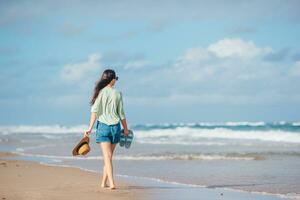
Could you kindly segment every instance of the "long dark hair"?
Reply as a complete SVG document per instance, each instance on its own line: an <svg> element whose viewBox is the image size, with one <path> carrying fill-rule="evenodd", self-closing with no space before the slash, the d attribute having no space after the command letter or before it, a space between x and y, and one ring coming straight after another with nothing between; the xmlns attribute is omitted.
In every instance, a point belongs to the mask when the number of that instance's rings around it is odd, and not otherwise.
<svg viewBox="0 0 300 200"><path fill-rule="evenodd" d="M95 86L94 91L92 98L90 102L91 105L93 105L96 99L97 98L100 91L102 89L109 84L112 80L116 78L116 74L114 70L110 69L106 69L102 74L101 79L97 81Z"/></svg>

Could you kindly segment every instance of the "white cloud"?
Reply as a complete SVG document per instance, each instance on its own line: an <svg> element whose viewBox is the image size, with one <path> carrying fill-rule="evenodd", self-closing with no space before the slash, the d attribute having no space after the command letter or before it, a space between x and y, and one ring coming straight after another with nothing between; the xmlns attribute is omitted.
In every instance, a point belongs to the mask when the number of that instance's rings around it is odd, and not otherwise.
<svg viewBox="0 0 300 200"><path fill-rule="evenodd" d="M259 46L253 42L240 39L223 39L204 47L197 47L188 49L168 66L152 68L147 69L147 74L142 74L136 78L136 73L124 73L125 79L135 81L130 81L125 85L123 89L127 90L126 101L128 105L133 105L144 106L148 105L167 106L183 106L188 105L193 106L218 105L274 105L284 101L289 102L293 102L300 97L288 98L285 93L290 89L291 83L280 67L281 63L268 62L263 58L267 53L273 51L272 48ZM77 79L85 74L100 66L100 56L91 57L91 55L86 62L66 65L69 68L76 69L72 80ZM149 65L149 61L138 59L124 64L124 69L139 69ZM300 75L300 62L296 63L291 74ZM219 51L219 47L223 47L229 51L223 55L218 55ZM210 49L216 46L215 52Z"/></svg>
<svg viewBox="0 0 300 200"><path fill-rule="evenodd" d="M299 76L300 78L300 61L297 61L291 69L290 68L289 75L292 76Z"/></svg>
<svg viewBox="0 0 300 200"><path fill-rule="evenodd" d="M215 82L218 80L228 80L228 82L232 82L233 80L240 79L248 80L258 78L266 75L265 71L270 69L270 65L264 63L261 58L265 55L273 51L270 47L258 47L251 41L247 41L237 38L231 39L225 38L209 45L207 48L199 47L188 49L183 55L179 57L170 69L170 74L176 74L179 78L184 72L185 76L190 78L184 82L200 83L198 81L206 81L210 80Z"/></svg>
<svg viewBox="0 0 300 200"><path fill-rule="evenodd" d="M83 79L91 73L96 72L97 72L101 69L101 65L100 61L101 57L99 54L91 54L88 58L88 60L83 62L70 64L65 65L61 71L60 74L61 79L68 82L72 82L79 81Z"/></svg>
<svg viewBox="0 0 300 200"><path fill-rule="evenodd" d="M130 1L108 1L104 3L101 1L72 1L72 6L68 6L70 1L65 0L61 0L59 5L54 1L48 0L37 3L33 0L26 1L1 1L0 12L0 24L23 21L35 21L36 18L66 15L72 19L79 16L87 17L88 21L96 20L100 18L109 20L116 19L134 19L157 21L164 21L193 20L205 20L209 19L224 20L231 20L239 22L250 19L255 21L264 20L286 20L294 22L299 22L299 0L290 1L274 0L256 1L219 1L215 0L211 1L200 0L196 1L191 1L187 4L181 1L173 1L169 0L160 2L154 1L136 0ZM245 12L245 6L247 9L252 12ZM81 12L77 13L79 9Z"/></svg>
<svg viewBox="0 0 300 200"><path fill-rule="evenodd" d="M135 95L140 93L136 91L147 91L147 96L130 99L133 104L142 105L147 104L170 105L174 106L184 104L194 105L217 104L222 104L222 103L235 105L262 104L270 105L278 102L284 99L284 92L289 89L290 82L287 76L283 76L284 72L280 63L269 62L264 59L265 55L273 51L271 48L259 46L253 42L240 39L223 39L204 47L197 47L188 49L174 61L171 65L161 68L157 68L138 79L135 79L136 90ZM218 56L219 49L222 45L228 52ZM216 47L215 52L211 51L212 47Z"/></svg>
<svg viewBox="0 0 300 200"><path fill-rule="evenodd" d="M66 94L59 96L53 96L49 98L48 99L49 103L56 107L71 108L83 106L87 105L88 100L87 95L81 94L82 93L77 93L75 94Z"/></svg>
<svg viewBox="0 0 300 200"><path fill-rule="evenodd" d="M209 59L211 56L207 50L202 48L191 48L186 51L184 55L179 58L179 61L183 61L187 62L191 61L192 62L197 61L201 61Z"/></svg>
<svg viewBox="0 0 300 200"><path fill-rule="evenodd" d="M234 105L246 106L253 105L268 105L277 104L285 102L290 102L295 103L299 102L300 95L294 95L293 97L289 97L283 94L277 93L266 93L259 95L242 94L242 93L232 95L228 93L215 92L205 93L204 92L200 94L176 93L165 96L143 97L126 97L126 104L132 106L136 106L159 107L163 106L164 107L185 106L198 105L221 105L219 104Z"/></svg>
<svg viewBox="0 0 300 200"><path fill-rule="evenodd" d="M226 39L221 40L208 46L207 50L215 55L220 58L251 58L259 56L262 56L272 52L272 49L268 47L260 48L255 45L252 41L245 41L237 38L231 39L226 38Z"/></svg>
<svg viewBox="0 0 300 200"><path fill-rule="evenodd" d="M169 75L173 74L174 77L181 77L181 79L185 79L186 82L195 82L199 81L204 80L211 76L216 72L216 68L213 67L215 66L211 66L209 62L212 58L212 54L205 49L201 48L190 48L181 56L176 60L174 64L169 70Z"/></svg>
<svg viewBox="0 0 300 200"><path fill-rule="evenodd" d="M146 60L138 60L134 61L131 61L127 63L124 65L124 69L139 69L144 67L150 64L150 62Z"/></svg>

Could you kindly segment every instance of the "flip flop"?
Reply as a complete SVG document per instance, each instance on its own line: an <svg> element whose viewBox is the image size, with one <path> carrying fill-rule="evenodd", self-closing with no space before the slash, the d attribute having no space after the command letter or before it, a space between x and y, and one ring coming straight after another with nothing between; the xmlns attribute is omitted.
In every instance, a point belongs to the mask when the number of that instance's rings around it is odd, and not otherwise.
<svg viewBox="0 0 300 200"><path fill-rule="evenodd" d="M124 134L124 129L122 129L121 132L120 139L120 143L119 143L122 148L125 144L126 140L126 138Z"/></svg>
<svg viewBox="0 0 300 200"><path fill-rule="evenodd" d="M128 135L125 139L125 148L130 148L132 141L134 136L132 131L130 129Z"/></svg>

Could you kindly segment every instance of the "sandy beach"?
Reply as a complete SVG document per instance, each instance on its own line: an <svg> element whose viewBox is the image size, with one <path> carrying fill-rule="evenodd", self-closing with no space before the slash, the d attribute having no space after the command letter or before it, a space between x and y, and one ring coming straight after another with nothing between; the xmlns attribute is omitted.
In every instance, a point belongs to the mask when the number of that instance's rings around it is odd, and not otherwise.
<svg viewBox="0 0 300 200"><path fill-rule="evenodd" d="M127 200L132 199L141 199L137 191L128 187L125 183L117 182L117 190L104 189L100 187L99 182L101 175L100 173L95 173L81 170L76 168L68 167L47 166L32 161L8 160L2 158L15 155L11 153L0 152L0 157L0 175L1 183L0 188L1 200L7 199L10 200L31 199L29 200L41 199L45 200L62 199L66 200L81 199L102 199L112 200L117 199Z"/></svg>
<svg viewBox="0 0 300 200"><path fill-rule="evenodd" d="M146 199L152 200L161 199L169 200L180 199L199 199L199 197L209 200L221 199L226 200L254 199L261 200L269 200L282 199L277 196L256 194L245 192L232 191L220 188L205 188L189 186L160 182L154 180L140 179L133 179L129 177L125 179L118 177L116 180L117 190L104 189L100 187L99 182L101 175L100 173L86 171L75 167L68 167L44 165L32 160L19 160L18 155L10 152L0 152L0 177L1 181L0 188L0 200L35 200L39 199L48 200L62 199L66 200L73 199L102 199L111 200L118 199L125 200L129 199L132 200L137 199L141 200Z"/></svg>

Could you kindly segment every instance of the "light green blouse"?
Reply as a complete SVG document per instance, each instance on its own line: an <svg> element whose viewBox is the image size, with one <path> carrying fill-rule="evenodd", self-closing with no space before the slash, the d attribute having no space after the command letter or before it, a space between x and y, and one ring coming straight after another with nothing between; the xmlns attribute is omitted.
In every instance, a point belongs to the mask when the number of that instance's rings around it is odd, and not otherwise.
<svg viewBox="0 0 300 200"><path fill-rule="evenodd" d="M91 112L96 112L97 114L97 118L99 121L108 125L112 125L117 124L120 120L125 119L125 115L123 107L122 93L113 88L107 86L100 90L100 91L94 103L91 107Z"/></svg>

